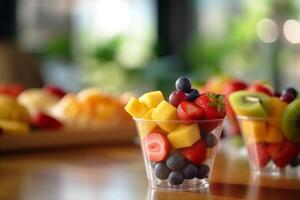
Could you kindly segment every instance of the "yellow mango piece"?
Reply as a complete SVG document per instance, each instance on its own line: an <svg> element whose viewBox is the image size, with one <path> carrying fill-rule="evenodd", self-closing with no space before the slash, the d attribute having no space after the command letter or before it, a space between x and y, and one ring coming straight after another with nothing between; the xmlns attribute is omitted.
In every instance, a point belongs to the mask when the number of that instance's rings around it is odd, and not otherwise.
<svg viewBox="0 0 300 200"><path fill-rule="evenodd" d="M267 129L266 122L262 121L241 121L240 124L241 129L243 136L247 143L248 144L262 142L266 141L267 133Z"/></svg>
<svg viewBox="0 0 300 200"><path fill-rule="evenodd" d="M24 135L29 133L30 129L29 124L22 122L18 121L6 120L1 119L0 122L0 127L2 131L4 134L15 135Z"/></svg>
<svg viewBox="0 0 300 200"><path fill-rule="evenodd" d="M192 146L195 142L201 138L199 128L197 124L187 125L182 125L184 124L180 125L174 130L169 134L167 136L173 148L177 149L179 148L183 148Z"/></svg>
<svg viewBox="0 0 300 200"><path fill-rule="evenodd" d="M177 125L176 123L172 122L167 122L167 120L177 120L177 110L174 106L167 102L168 101L163 100L154 110L152 113L152 118L153 120L162 121L166 121L164 122L157 122L158 126L163 130L169 133L173 130L174 130Z"/></svg>
<svg viewBox="0 0 300 200"><path fill-rule="evenodd" d="M272 126L274 125L271 125L267 126L267 133L266 142L273 143L280 143L282 140L283 142L284 136L280 128L278 127Z"/></svg>
<svg viewBox="0 0 300 200"><path fill-rule="evenodd" d="M152 91L154 92L149 92L142 95L138 100L146 105L150 108L156 107L159 103L163 101L164 99L163 95L161 91Z"/></svg>
<svg viewBox="0 0 300 200"><path fill-rule="evenodd" d="M137 127L141 138L142 138L148 134L156 127L156 123L152 121L142 121L144 120L137 122ZM147 120L151 120L152 118L152 113L154 110L154 108L150 109L142 118Z"/></svg>
<svg viewBox="0 0 300 200"><path fill-rule="evenodd" d="M269 107L268 116L273 119L267 122L274 126L279 127L280 125L280 120L283 112L286 108L288 104L287 103L280 100L280 98L276 97L271 97L269 101Z"/></svg>
<svg viewBox="0 0 300 200"><path fill-rule="evenodd" d="M145 115L148 110L148 108L145 104L138 101L139 100L134 97L131 97L131 98L128 103L125 107L125 110L133 117L137 118L141 118Z"/></svg>

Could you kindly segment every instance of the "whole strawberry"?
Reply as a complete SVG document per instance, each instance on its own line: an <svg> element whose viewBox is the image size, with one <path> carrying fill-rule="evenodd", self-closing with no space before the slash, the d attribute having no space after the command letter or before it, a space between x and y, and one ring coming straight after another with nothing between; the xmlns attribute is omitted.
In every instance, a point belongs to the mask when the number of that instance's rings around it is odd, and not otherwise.
<svg viewBox="0 0 300 200"><path fill-rule="evenodd" d="M210 120L218 119L222 119L224 118L226 114L225 97L224 95L213 93L204 93L199 96L195 101L195 102L203 111L203 119ZM204 122L200 125L202 130L206 132L210 132L215 128L222 122L220 121L211 121L209 122Z"/></svg>

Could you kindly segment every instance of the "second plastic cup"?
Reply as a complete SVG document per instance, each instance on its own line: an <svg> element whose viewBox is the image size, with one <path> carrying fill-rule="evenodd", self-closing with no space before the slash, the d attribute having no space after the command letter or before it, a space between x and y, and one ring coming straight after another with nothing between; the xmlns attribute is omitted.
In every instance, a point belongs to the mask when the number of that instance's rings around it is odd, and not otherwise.
<svg viewBox="0 0 300 200"><path fill-rule="evenodd" d="M138 131L146 169L147 177L151 188L164 190L187 191L194 191L208 188L215 156L223 126L223 119L211 120L201 120L185 122L186 121L159 121L139 119L135 119Z"/></svg>

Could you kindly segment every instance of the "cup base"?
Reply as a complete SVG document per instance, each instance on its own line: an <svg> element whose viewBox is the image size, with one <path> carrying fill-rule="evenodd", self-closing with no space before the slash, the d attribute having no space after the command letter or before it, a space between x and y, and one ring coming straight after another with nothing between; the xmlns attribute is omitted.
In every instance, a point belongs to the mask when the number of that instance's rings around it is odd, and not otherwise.
<svg viewBox="0 0 300 200"><path fill-rule="evenodd" d="M152 185L150 181L150 184L151 188L156 190L171 191L200 191L207 190L209 187L208 179L201 179L193 178L195 179L185 180L182 184L178 185L173 185L169 184L168 180L159 180L157 179Z"/></svg>

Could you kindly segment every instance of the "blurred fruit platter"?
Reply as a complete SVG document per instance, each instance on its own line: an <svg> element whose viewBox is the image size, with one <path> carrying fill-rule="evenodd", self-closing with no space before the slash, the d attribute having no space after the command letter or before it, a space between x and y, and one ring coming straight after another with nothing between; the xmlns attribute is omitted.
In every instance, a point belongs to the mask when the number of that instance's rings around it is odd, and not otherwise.
<svg viewBox="0 0 300 200"><path fill-rule="evenodd" d="M130 117L124 110L124 106L131 95L126 93L118 97L106 94L95 88L89 88L82 90L77 93L69 93L58 87L53 85L48 85L42 88L38 88L24 89L21 85L15 84L0 84L0 152L13 150L54 147L93 143L128 142L132 140L136 134L135 127Z"/></svg>

